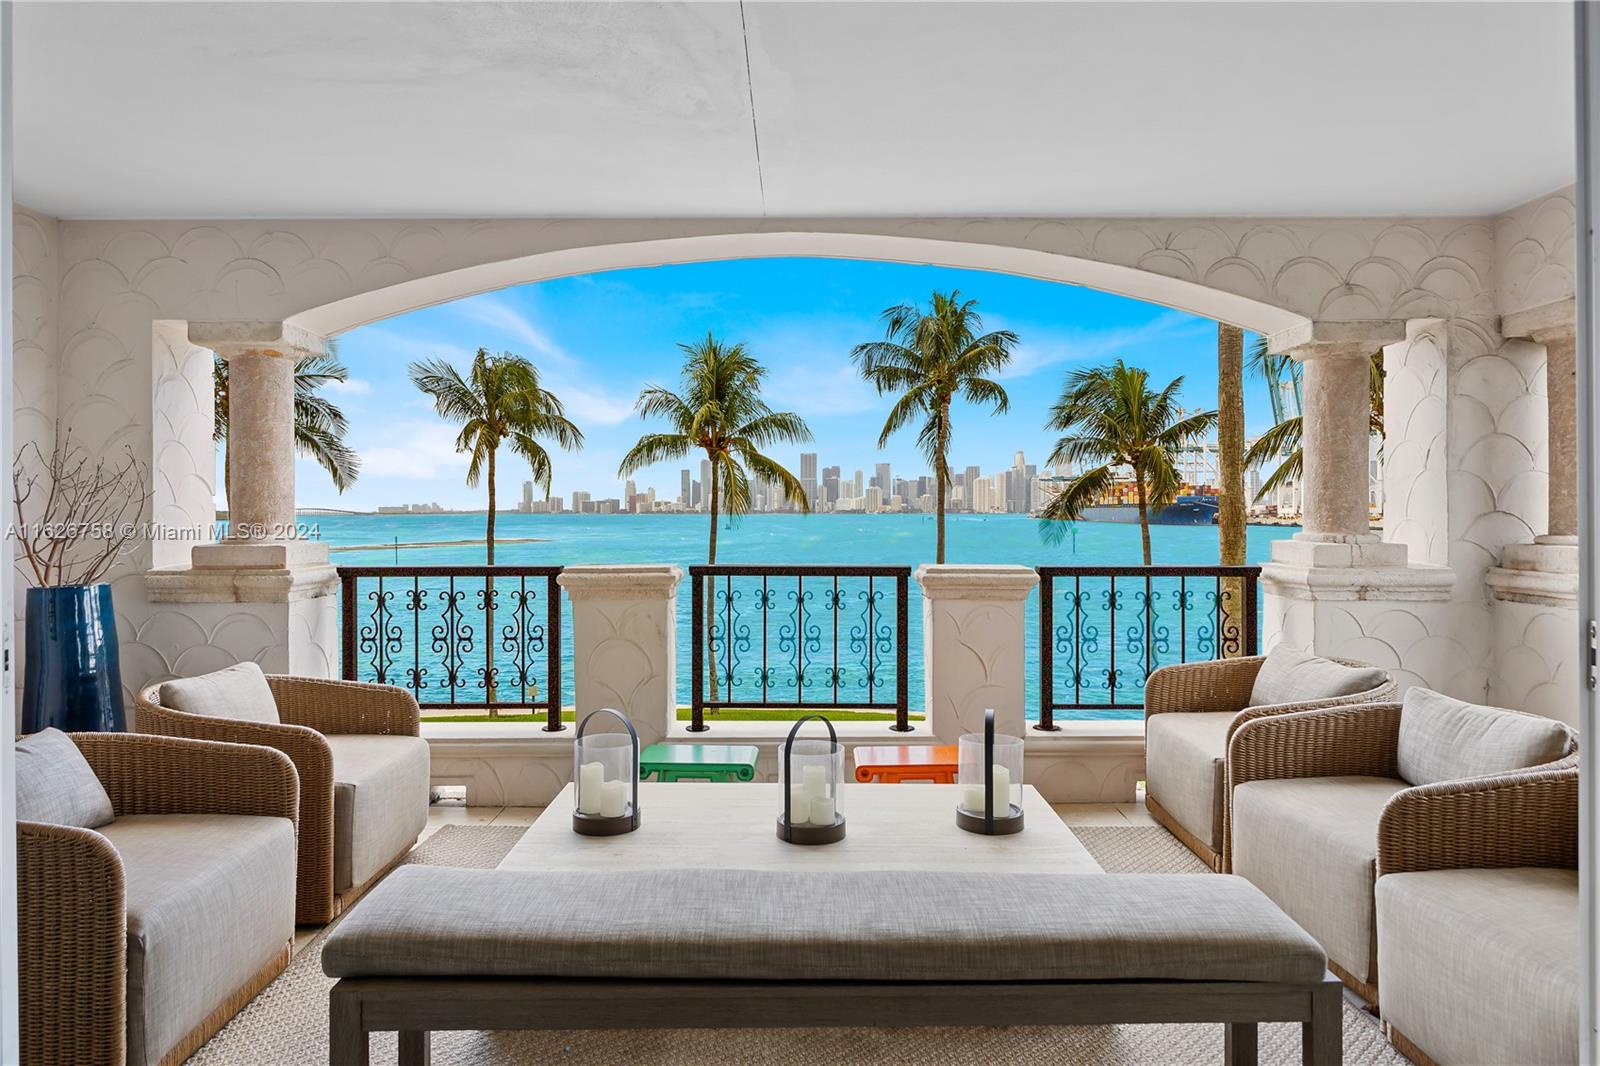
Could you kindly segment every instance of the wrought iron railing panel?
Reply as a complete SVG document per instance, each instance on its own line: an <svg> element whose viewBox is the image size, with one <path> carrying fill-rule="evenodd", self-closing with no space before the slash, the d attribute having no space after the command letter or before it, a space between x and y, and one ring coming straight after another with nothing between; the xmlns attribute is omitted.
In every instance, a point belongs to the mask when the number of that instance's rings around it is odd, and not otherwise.
<svg viewBox="0 0 1600 1066"><path fill-rule="evenodd" d="M1039 567L1039 730L1055 730L1055 712L1142 710L1146 680L1154 670L1170 664L1257 654L1259 625L1258 566L1130 566L1126 567Z"/></svg>
<svg viewBox="0 0 1600 1066"><path fill-rule="evenodd" d="M895 713L894 730L908 731L909 566L798 566L704 565L690 567L692 652L691 731L704 731L706 710L752 708L883 711Z"/></svg>
<svg viewBox="0 0 1600 1066"><path fill-rule="evenodd" d="M560 567L518 566L340 567L343 678L395 685L409 690L424 709L545 711L546 730L560 731L562 701Z"/></svg>

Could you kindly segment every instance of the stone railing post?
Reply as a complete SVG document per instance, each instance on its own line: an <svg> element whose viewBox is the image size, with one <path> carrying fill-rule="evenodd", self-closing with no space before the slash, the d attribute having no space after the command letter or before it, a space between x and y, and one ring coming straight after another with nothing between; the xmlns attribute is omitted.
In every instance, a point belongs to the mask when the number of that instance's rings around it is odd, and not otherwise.
<svg viewBox="0 0 1600 1066"><path fill-rule="evenodd" d="M574 705L579 718L604 706L627 713L644 745L661 740L669 733L676 716L676 590L685 573L676 565L580 565L565 568L557 579L570 600L573 621Z"/></svg>
<svg viewBox="0 0 1600 1066"><path fill-rule="evenodd" d="M962 733L982 732L985 708L995 708L997 732L1025 737L1025 602L1040 578L1032 568L1013 565L922 565L914 573L923 593L923 630L926 709L932 733L943 743L955 743Z"/></svg>

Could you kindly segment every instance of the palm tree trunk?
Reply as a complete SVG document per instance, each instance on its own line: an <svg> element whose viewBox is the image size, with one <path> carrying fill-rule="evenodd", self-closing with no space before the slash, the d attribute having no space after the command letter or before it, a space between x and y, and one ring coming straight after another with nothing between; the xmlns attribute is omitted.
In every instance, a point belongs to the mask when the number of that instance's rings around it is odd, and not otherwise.
<svg viewBox="0 0 1600 1066"><path fill-rule="evenodd" d="M937 533L936 564L945 564L946 552L946 532L945 523L946 501L946 480L948 473L947 458L948 438L942 430L937 443L936 496L936 517ZM945 418L948 419L948 400L943 405Z"/></svg>
<svg viewBox="0 0 1600 1066"><path fill-rule="evenodd" d="M1218 418L1217 422L1221 500L1219 514L1219 557L1223 566L1245 565L1247 552L1246 505L1244 497L1244 437L1242 331L1236 327L1219 323L1217 343L1218 365ZM1240 637L1243 619L1239 613L1244 601L1242 582L1237 578L1222 581L1223 603L1227 606L1223 619L1224 632L1229 638L1221 642L1221 647L1239 654L1245 654Z"/></svg>
<svg viewBox="0 0 1600 1066"><path fill-rule="evenodd" d="M228 514L230 525L230 533L232 533L231 514L231 480L232 462L234 454L231 444L231 417L228 426L224 432L224 507Z"/></svg>
<svg viewBox="0 0 1600 1066"><path fill-rule="evenodd" d="M715 612L715 579L708 576L705 601L705 645L707 649L710 679L710 699L715 700L718 695L718 684L717 665L712 655L714 647L712 637ZM718 514L720 501L718 459L713 455L710 466L709 507L710 522L708 564L715 565L716 559Z"/></svg>
<svg viewBox="0 0 1600 1066"><path fill-rule="evenodd" d="M487 471L488 481L488 509L486 525L486 551L487 565L492 567L494 562L496 510L496 487L495 482L496 460L496 450L491 447L488 453ZM493 575L486 578L484 643L488 661L485 668L492 672L494 637ZM496 705L496 687L491 676L486 676L486 700L489 705L488 712L491 718L499 717Z"/></svg>
<svg viewBox="0 0 1600 1066"><path fill-rule="evenodd" d="M1137 496L1138 512L1141 531L1141 538L1144 566L1152 566L1152 554L1148 505L1146 487L1142 472L1135 471L1135 478L1137 489Z"/></svg>

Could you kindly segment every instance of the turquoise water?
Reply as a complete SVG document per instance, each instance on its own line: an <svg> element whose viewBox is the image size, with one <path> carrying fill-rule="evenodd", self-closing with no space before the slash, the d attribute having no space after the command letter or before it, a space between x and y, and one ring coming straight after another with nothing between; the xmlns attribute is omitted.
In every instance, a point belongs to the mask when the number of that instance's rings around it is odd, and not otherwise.
<svg viewBox="0 0 1600 1066"><path fill-rule="evenodd" d="M833 697L833 681L840 681L840 700L864 698L870 674L874 701L894 699L894 655L865 632L893 634L893 581L877 581L870 606L864 580L845 580L834 597L832 582L771 580L763 594L760 578L735 580L732 608L732 678L735 698L769 698L808 702ZM1119 589L1114 602L1103 580L1083 582L1076 604L1058 588L1055 609L1058 645L1056 702L1138 702L1145 670L1181 658L1211 657L1213 620L1209 585L1180 589L1175 579L1153 581L1147 602L1143 585ZM719 530L718 563L916 565L932 561L935 533L932 517L920 515L754 515ZM685 567L705 561L708 519L702 515L506 515L497 520L497 564L676 563ZM948 562L1086 566L1138 565L1141 561L1138 526L1080 522L1073 537L1056 548L1042 543L1036 521L1025 516L963 515L947 519ZM389 566L483 565L483 514L400 516L307 516L330 546L480 539L479 545L333 552L335 564ZM1157 565L1213 565L1219 557L1215 527L1154 527L1153 554ZM922 708L921 599L914 580L909 589L909 703L913 712ZM688 703L690 690L690 599L687 587L680 589L677 679L680 702ZM1038 595L1028 601L1027 705L1030 718L1038 715ZM1265 562L1272 541L1294 534L1295 527L1252 526L1249 531L1249 562ZM440 620L435 606L416 631L431 683L441 678L440 656L432 652L427 630ZM1057 716L1135 717L1138 711L1103 708L1061 713ZM572 643L568 617L562 643L569 702ZM398 638L396 661L411 665L412 636ZM460 605L480 631L482 618L473 596ZM1176 610L1180 590L1190 606L1180 627ZM1113 690L1107 676L1113 652L1118 656ZM496 665L506 677L508 656L496 650ZM726 619L730 606L719 591L716 609ZM1076 626L1079 639L1066 640L1065 625ZM766 660L761 660L763 622L767 626ZM388 680L406 684L397 667ZM534 543L504 543L519 538L538 538ZM839 658L834 660L836 622Z"/></svg>

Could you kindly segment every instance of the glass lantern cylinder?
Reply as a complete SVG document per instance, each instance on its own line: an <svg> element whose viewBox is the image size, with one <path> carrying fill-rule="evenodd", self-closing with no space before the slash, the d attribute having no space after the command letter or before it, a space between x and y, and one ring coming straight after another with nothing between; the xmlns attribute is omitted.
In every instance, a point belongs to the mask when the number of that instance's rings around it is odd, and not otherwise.
<svg viewBox="0 0 1600 1066"><path fill-rule="evenodd" d="M830 721L823 715L807 715L794 724L779 757L779 782L783 805L777 824L777 834L784 842L806 845L829 844L845 837L845 819L840 806L840 787L844 771L844 750ZM801 726L813 719L820 720L828 729L828 740L796 738Z"/></svg>
<svg viewBox="0 0 1600 1066"><path fill-rule="evenodd" d="M639 744L636 731L625 715L609 707L588 714L579 725L574 739L574 797L573 830L579 834L601 836L618 835L636 830L641 822L638 794L639 772ZM588 726L599 715L610 715L622 723L627 733L587 733Z"/></svg>
<svg viewBox="0 0 1600 1066"><path fill-rule="evenodd" d="M961 735L958 746L958 783L960 799L956 814L958 827L969 831L989 835L1002 835L1020 832L1023 827L1022 791L1024 760L1024 743L1021 738L994 734L994 709L986 709L984 733Z"/></svg>

